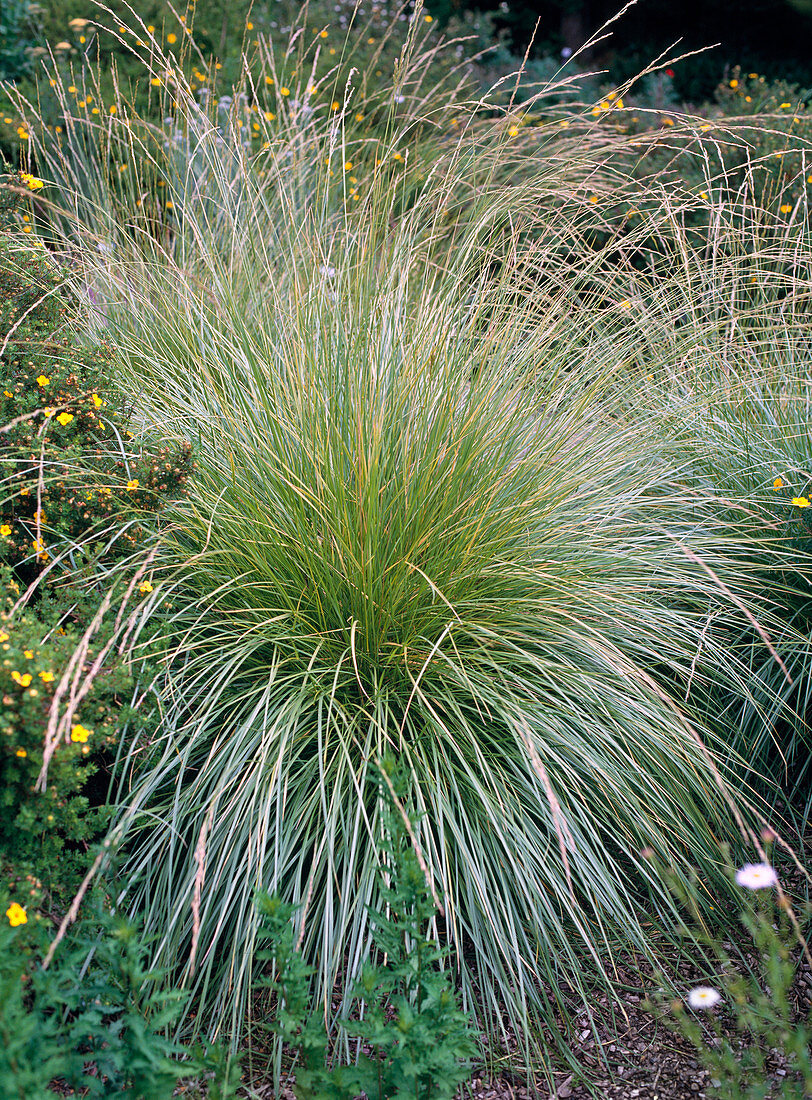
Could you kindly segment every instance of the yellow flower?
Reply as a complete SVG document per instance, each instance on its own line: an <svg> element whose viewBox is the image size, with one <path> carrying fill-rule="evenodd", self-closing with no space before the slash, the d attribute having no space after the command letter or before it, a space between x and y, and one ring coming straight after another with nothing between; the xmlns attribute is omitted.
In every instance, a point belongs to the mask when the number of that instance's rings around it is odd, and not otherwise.
<svg viewBox="0 0 812 1100"><path fill-rule="evenodd" d="M21 140L26 140L29 136L28 131L23 126L17 127L17 134Z"/></svg>
<svg viewBox="0 0 812 1100"><path fill-rule="evenodd" d="M26 659L32 659L34 658L34 654L33 650L27 649L28 650L24 650L24 655Z"/></svg>
<svg viewBox="0 0 812 1100"><path fill-rule="evenodd" d="M24 758L27 757L27 751L22 748L18 748L15 755L20 758Z"/></svg>
<svg viewBox="0 0 812 1100"><path fill-rule="evenodd" d="M281 95L286 97L290 95L290 90L286 87L284 86L279 89Z"/></svg>
<svg viewBox="0 0 812 1100"><path fill-rule="evenodd" d="M51 417L54 415L55 409L52 407L45 407L43 411L46 419Z"/></svg>
<svg viewBox="0 0 812 1100"><path fill-rule="evenodd" d="M74 415L67 412L63 412L56 417L56 418L62 426L66 426L74 419Z"/></svg>
<svg viewBox="0 0 812 1100"><path fill-rule="evenodd" d="M626 299L620 302L621 308L628 310L630 310L632 305L631 300Z"/></svg>
<svg viewBox="0 0 812 1100"><path fill-rule="evenodd" d="M32 547L37 553L37 559L41 561L47 561L49 556L45 548L44 542L40 539L36 539L32 541Z"/></svg>
<svg viewBox="0 0 812 1100"><path fill-rule="evenodd" d="M810 502L807 498L802 496L803 497L795 497L791 499L791 504L799 508L805 508L810 506Z"/></svg>
<svg viewBox="0 0 812 1100"><path fill-rule="evenodd" d="M331 104L331 111L335 111L339 110L341 104L337 101L333 101Z"/></svg>
<svg viewBox="0 0 812 1100"><path fill-rule="evenodd" d="M351 171L353 167L353 163L353 162L349 161L349 160L345 162L344 167L345 171Z"/></svg>
<svg viewBox="0 0 812 1100"><path fill-rule="evenodd" d="M92 393L92 399L93 403L97 409L104 405L104 401L100 398L98 394Z"/></svg>
<svg viewBox="0 0 812 1100"><path fill-rule="evenodd" d="M147 28L147 32L151 34L153 34L156 28L152 25L148 25Z"/></svg>
<svg viewBox="0 0 812 1100"><path fill-rule="evenodd" d="M790 109L791 105L790 103L786 102L779 104L779 109Z"/></svg>
<svg viewBox="0 0 812 1100"><path fill-rule="evenodd" d="M424 17L425 21L429 23L433 21L433 16L429 15L431 14L426 14Z"/></svg>
<svg viewBox="0 0 812 1100"><path fill-rule="evenodd" d="M148 581L144 581L139 587L139 592L146 594L153 591L153 585Z"/></svg>
<svg viewBox="0 0 812 1100"><path fill-rule="evenodd" d="M738 86L739 82L737 79L732 79L730 82L730 87L735 90Z"/></svg>
<svg viewBox="0 0 812 1100"><path fill-rule="evenodd" d="M250 31L254 29L254 25L253 22L249 21L247 22L246 23L246 29Z"/></svg>
<svg viewBox="0 0 812 1100"><path fill-rule="evenodd" d="M0 528L0 536L6 538L10 536L12 532L11 526L7 524L3 524Z"/></svg>
<svg viewBox="0 0 812 1100"><path fill-rule="evenodd" d="M591 195L589 201L590 203L597 204L599 201L599 197L596 195Z"/></svg>
<svg viewBox="0 0 812 1100"><path fill-rule="evenodd" d="M55 678L54 674L50 671L40 671L38 674L43 683L49 683L53 682Z"/></svg>
<svg viewBox="0 0 812 1100"><path fill-rule="evenodd" d="M32 675L28 673L22 674L15 670L11 672L11 677L18 686L25 688L29 687L32 681Z"/></svg>
<svg viewBox="0 0 812 1100"><path fill-rule="evenodd" d="M153 77L150 81L151 86L160 87L162 82L160 77Z"/></svg>
<svg viewBox="0 0 812 1100"><path fill-rule="evenodd" d="M10 905L5 914L8 919L11 926L14 927L25 924L28 920L26 910L15 902Z"/></svg>
<svg viewBox="0 0 812 1100"><path fill-rule="evenodd" d="M356 112L355 119L357 122L361 122L364 120L364 116L361 112L357 113Z"/></svg>
<svg viewBox="0 0 812 1100"><path fill-rule="evenodd" d="M173 33L167 34L167 42L170 44L174 44L177 40L177 36Z"/></svg>
<svg viewBox="0 0 812 1100"><path fill-rule="evenodd" d="M50 384L50 378L42 374L36 378L36 382L40 387L44 387Z"/></svg>
<svg viewBox="0 0 812 1100"><path fill-rule="evenodd" d="M792 208L792 205L788 203L785 203L780 206L780 212L785 214L791 212Z"/></svg>
<svg viewBox="0 0 812 1100"><path fill-rule="evenodd" d="M35 191L41 189L44 185L43 181L29 173L21 172L21 179L30 190Z"/></svg>
<svg viewBox="0 0 812 1100"><path fill-rule="evenodd" d="M83 743L87 742L91 732L80 724L76 724L72 726L71 733L71 740L76 743Z"/></svg>
<svg viewBox="0 0 812 1100"><path fill-rule="evenodd" d="M323 38L327 38L328 36L328 31L324 28L320 33L320 37Z"/></svg>
<svg viewBox="0 0 812 1100"><path fill-rule="evenodd" d="M773 483L773 487L775 491L780 490L783 486L783 479L779 476L774 479Z"/></svg>
<svg viewBox="0 0 812 1100"><path fill-rule="evenodd" d="M109 113L114 116L117 112L117 106L114 104L112 104L109 109Z"/></svg>
<svg viewBox="0 0 812 1100"><path fill-rule="evenodd" d="M139 488L139 479L132 479L127 482L126 489L130 491L135 490Z"/></svg>
<svg viewBox="0 0 812 1100"><path fill-rule="evenodd" d="M514 125L509 128L508 133L510 137L514 137L518 135L519 131L518 126Z"/></svg>

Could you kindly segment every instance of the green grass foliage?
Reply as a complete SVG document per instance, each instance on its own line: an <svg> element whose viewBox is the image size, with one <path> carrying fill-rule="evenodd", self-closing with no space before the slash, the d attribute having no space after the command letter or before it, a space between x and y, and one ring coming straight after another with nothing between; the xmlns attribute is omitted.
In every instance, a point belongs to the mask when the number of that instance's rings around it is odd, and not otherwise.
<svg viewBox="0 0 812 1100"><path fill-rule="evenodd" d="M698 197L621 170L636 141L587 116L564 128L556 118L524 129L507 109L440 96L415 102L405 120L393 94L373 147L355 134L349 113L290 111L257 147L240 139L238 96L222 120L177 84L178 111L162 132L117 114L101 152L82 126L55 144L32 125L32 145L50 190L51 233L82 256L74 278L89 281L120 360L115 384L133 407L133 429L196 447L196 476L145 543L153 589L137 628L161 622L161 641L140 648L162 660L159 731L127 740L120 763L120 821L127 828L124 899L160 931L154 958L197 994L195 1026L234 1035L249 1021L258 942L257 889L296 907L303 962L316 968L316 998L351 989L369 951L385 832L378 787L378 759L394 754L406 776L403 801L446 917L435 933L449 947L466 1009L474 1006L495 1041L511 1025L529 1045L610 982L612 952L631 946L648 955L673 900L644 852L724 893L719 838L748 837L759 816L740 715L748 707L758 745L800 745L806 735L800 696L781 694L798 683L775 645L806 667L809 560L799 490L809 482L808 441L780 433L796 398L807 401L808 226L768 218L750 195L720 209L708 237L690 229ZM127 142L141 151L136 172L162 181L172 219L145 211L149 192L109 169ZM133 573L134 556L108 572L109 585ZM637 222L610 212L623 201L645 212ZM414 48L398 73L431 63ZM363 189L351 181L357 159L369 170ZM794 495L775 493L779 473Z"/></svg>
<svg viewBox="0 0 812 1100"><path fill-rule="evenodd" d="M351 1100L360 1095L379 1100L392 1096L414 1097L418 1100L452 1100L460 1086L471 1079L471 1059L479 1050L471 1020L457 1007L446 951L437 948L430 931L437 912L419 855L409 836L413 824L399 815L403 812L394 789L399 777L390 760L380 763L387 776L379 785L384 811L381 847L382 911L372 914L375 961L368 964L349 995L354 1013L341 1021L348 1036L363 1041L363 1052L348 1064L329 1064L329 1038L322 1011L312 1004L310 985L313 970L304 963L294 941L293 910L276 896L261 895L257 902L262 919L259 936L271 942L258 952L258 958L272 963L272 974L257 984L272 993L270 1030L296 1052L294 1093L299 1100Z"/></svg>

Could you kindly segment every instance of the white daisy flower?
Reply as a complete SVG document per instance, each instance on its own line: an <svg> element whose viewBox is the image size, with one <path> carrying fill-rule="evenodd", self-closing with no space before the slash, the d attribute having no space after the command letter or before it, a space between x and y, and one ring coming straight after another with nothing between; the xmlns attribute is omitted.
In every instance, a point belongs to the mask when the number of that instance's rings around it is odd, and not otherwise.
<svg viewBox="0 0 812 1100"><path fill-rule="evenodd" d="M719 993L715 988L704 986L698 986L691 990L687 996L687 1000L690 1007L696 1009L706 1009L714 1006L722 999Z"/></svg>
<svg viewBox="0 0 812 1100"><path fill-rule="evenodd" d="M777 885L778 879L774 868L765 862L756 864L747 864L736 871L735 879L737 884L748 889L754 890L772 887Z"/></svg>

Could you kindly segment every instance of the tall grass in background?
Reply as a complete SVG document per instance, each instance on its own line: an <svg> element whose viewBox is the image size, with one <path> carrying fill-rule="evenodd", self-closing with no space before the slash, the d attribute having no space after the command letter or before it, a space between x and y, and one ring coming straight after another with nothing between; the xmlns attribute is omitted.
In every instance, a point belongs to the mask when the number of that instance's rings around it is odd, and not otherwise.
<svg viewBox="0 0 812 1100"><path fill-rule="evenodd" d="M803 230L773 228L755 248L746 210L722 211L709 248L684 228L695 199L612 170L625 139L576 118L515 136L511 113L429 96L401 121L394 104L375 141L353 138L348 113L291 112L254 155L239 140L240 99L207 113L177 84L175 113L161 134L120 113L36 150L55 200L51 225L93 294L93 314L120 350L120 387L144 424L196 444L194 484L157 536L143 618L164 618L161 736L132 742L120 765L126 898L158 936L155 955L197 993L197 1027L237 1035L251 1016L259 888L297 904L297 941L318 969L317 995L329 1016L332 991L356 973L368 949L380 851L379 758L394 753L411 777L407 806L439 903L435 933L449 941L463 994L496 1042L512 1028L531 1047L558 1033L557 1021L611 983L613 952L653 953L673 905L646 854L650 849L685 879L696 867L711 897L726 888L718 844L737 835L728 799L735 797L747 833L759 819L752 739L765 757L777 716L792 716L791 743L803 744L801 679L809 644L794 618L807 613L808 559L797 509L771 488L780 464L793 488L809 475L808 441L802 437L808 241ZM609 213L622 196L646 205L637 229ZM355 201L346 163L365 163L367 185ZM406 51L402 71L420 72L421 56ZM425 137L407 144L419 118ZM159 209L151 185L165 183ZM115 167L129 149L128 173Z"/></svg>

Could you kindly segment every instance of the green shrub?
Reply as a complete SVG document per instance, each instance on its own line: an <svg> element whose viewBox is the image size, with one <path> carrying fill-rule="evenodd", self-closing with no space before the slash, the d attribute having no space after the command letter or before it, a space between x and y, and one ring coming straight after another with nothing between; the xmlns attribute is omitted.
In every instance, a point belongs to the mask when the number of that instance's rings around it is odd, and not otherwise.
<svg viewBox="0 0 812 1100"><path fill-rule="evenodd" d="M32 70L32 60L33 39L42 9L30 0L4 0L0 15L0 81L15 81Z"/></svg>
<svg viewBox="0 0 812 1100"><path fill-rule="evenodd" d="M59 947L49 969L44 970L37 960L45 940L46 924L38 912L29 918L33 906L10 900L4 891L0 897L0 1035L0 1089L7 1100L45 1100L53 1096L54 1083L89 1097L169 1100L180 1080L199 1076L216 1077L205 1094L214 1100L234 1096L239 1073L237 1060L225 1061L219 1051L188 1050L164 1035L178 1017L185 996L159 989L160 975L147 967L147 947L136 924L103 912L82 921Z"/></svg>
<svg viewBox="0 0 812 1100"><path fill-rule="evenodd" d="M148 444L133 451L127 419L111 390L116 360L109 346L82 339L79 319L57 264L34 238L4 233L0 239L0 418L0 730L0 859L38 876L57 894L69 890L83 874L86 847L107 821L102 777L115 755L119 731L129 719L138 679L122 654L111 651L115 612L104 617L102 576L112 562L130 556L168 497L183 491L189 468L189 446L172 450ZM5 221L30 228L21 218L21 178L7 175L2 191ZM145 574L134 594L135 601L147 598L152 586ZM52 759L45 746L56 736L60 743ZM90 798L87 784L98 772ZM47 762L47 783L41 782Z"/></svg>

